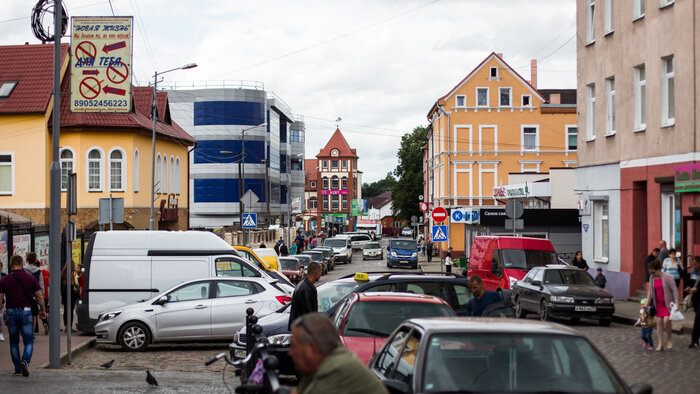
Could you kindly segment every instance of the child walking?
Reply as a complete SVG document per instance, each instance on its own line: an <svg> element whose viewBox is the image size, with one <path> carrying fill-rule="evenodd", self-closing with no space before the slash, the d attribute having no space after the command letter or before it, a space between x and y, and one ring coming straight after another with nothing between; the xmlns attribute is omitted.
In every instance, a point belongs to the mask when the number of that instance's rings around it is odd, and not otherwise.
<svg viewBox="0 0 700 394"><path fill-rule="evenodd" d="M654 347L652 334L654 323L654 317L648 314L648 301L646 298L641 300L641 304L640 315L639 319L635 322L634 326L642 326L641 337L644 342L642 347L648 350L654 350Z"/></svg>

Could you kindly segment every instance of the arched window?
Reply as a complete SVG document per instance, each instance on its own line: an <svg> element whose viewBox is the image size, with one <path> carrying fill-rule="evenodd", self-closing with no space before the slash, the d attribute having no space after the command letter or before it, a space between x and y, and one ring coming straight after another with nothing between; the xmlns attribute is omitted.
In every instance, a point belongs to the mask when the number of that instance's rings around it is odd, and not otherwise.
<svg viewBox="0 0 700 394"><path fill-rule="evenodd" d="M322 189L324 190L328 190L329 186L328 179L327 177L323 177L322 180L323 184L322 185Z"/></svg>
<svg viewBox="0 0 700 394"><path fill-rule="evenodd" d="M159 153L157 156L155 168L156 170L155 183L154 187L156 193L160 193L162 189L161 178L161 157Z"/></svg>
<svg viewBox="0 0 700 394"><path fill-rule="evenodd" d="M102 170L103 166L102 161L102 152L98 148L94 148L89 151L87 157L87 169L88 167L87 176L88 178L87 183L88 187L88 191L102 191L103 179Z"/></svg>
<svg viewBox="0 0 700 394"><path fill-rule="evenodd" d="M121 149L116 148L109 153L109 187L110 191L125 191L125 155Z"/></svg>
<svg viewBox="0 0 700 394"><path fill-rule="evenodd" d="M169 193L176 193L175 188L175 170L174 157L170 156L170 178L169 189Z"/></svg>
<svg viewBox="0 0 700 394"><path fill-rule="evenodd" d="M176 194L180 194L180 161L178 156L175 161L175 192Z"/></svg>
<svg viewBox="0 0 700 394"><path fill-rule="evenodd" d="M137 148L134 153L133 164L133 188L134 192L138 192L139 190L139 179L140 181L139 172L139 152Z"/></svg>
<svg viewBox="0 0 700 394"><path fill-rule="evenodd" d="M334 190L338 190L339 188L339 180L338 176L333 176L331 179L331 189Z"/></svg>
<svg viewBox="0 0 700 394"><path fill-rule="evenodd" d="M168 181L168 166L167 155L164 154L163 156L161 172L161 192L163 193L167 193Z"/></svg>
<svg viewBox="0 0 700 394"><path fill-rule="evenodd" d="M67 191L68 183L68 174L74 171L75 166L74 163L75 155L71 148L65 147L60 152L61 181L61 191Z"/></svg>
<svg viewBox="0 0 700 394"><path fill-rule="evenodd" d="M347 190L347 177L342 177L341 185L342 185L341 189L343 190Z"/></svg>

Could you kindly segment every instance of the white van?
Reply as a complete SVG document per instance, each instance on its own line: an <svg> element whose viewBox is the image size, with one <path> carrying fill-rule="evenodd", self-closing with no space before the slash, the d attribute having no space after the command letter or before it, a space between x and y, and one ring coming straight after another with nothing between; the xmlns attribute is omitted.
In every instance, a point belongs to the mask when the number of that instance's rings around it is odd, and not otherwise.
<svg viewBox="0 0 700 394"><path fill-rule="evenodd" d="M281 290L288 292L293 291L293 287L280 283L250 262L242 257L229 245L214 233L199 231L109 231L93 233L88 243L84 261L84 294L77 306L77 325L81 331L92 332L100 313L153 296L183 281L216 276L237 277L264 277Z"/></svg>

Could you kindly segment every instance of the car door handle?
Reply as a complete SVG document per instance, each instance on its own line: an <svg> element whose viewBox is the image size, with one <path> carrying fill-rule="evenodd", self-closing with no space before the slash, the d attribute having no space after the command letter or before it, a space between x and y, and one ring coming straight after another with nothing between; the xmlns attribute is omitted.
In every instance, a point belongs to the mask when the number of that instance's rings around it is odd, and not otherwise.
<svg viewBox="0 0 700 394"><path fill-rule="evenodd" d="M251 304L256 303L256 300L250 299L246 301L245 300L245 304Z"/></svg>
<svg viewBox="0 0 700 394"><path fill-rule="evenodd" d="M196 306L195 305L195 309L203 309L207 308L207 306L200 304Z"/></svg>

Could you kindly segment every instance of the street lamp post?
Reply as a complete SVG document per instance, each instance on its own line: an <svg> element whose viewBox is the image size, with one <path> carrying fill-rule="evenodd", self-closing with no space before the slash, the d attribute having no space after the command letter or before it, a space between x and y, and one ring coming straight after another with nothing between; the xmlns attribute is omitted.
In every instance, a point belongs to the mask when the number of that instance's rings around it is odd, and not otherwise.
<svg viewBox="0 0 700 394"><path fill-rule="evenodd" d="M190 69L198 66L194 63L190 63L185 65L161 72L155 71L154 74L153 95L152 110L153 127L152 128L152 155L150 199L150 209L149 230L154 230L154 215L155 185L155 154L156 136L157 114L157 88L158 76L172 71Z"/></svg>

